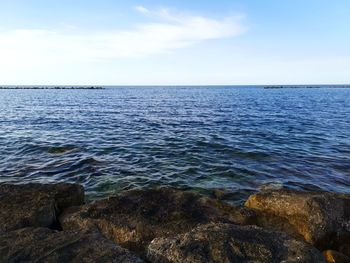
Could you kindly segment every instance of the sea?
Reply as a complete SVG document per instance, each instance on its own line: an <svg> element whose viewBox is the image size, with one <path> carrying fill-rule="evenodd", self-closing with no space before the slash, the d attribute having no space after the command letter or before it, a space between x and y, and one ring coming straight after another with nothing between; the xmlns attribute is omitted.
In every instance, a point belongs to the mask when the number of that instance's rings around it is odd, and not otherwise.
<svg viewBox="0 0 350 263"><path fill-rule="evenodd" d="M323 85L316 88L302 86L292 87L229 86L110 86L100 89L0 89L0 183L10 183L19 184L33 182L47 183L64 182L81 184L85 187L88 200L110 196L129 189L168 186L197 192L211 196L219 195L230 202L239 203L252 193L260 190L285 188L314 191L323 190L350 193L350 88Z"/></svg>

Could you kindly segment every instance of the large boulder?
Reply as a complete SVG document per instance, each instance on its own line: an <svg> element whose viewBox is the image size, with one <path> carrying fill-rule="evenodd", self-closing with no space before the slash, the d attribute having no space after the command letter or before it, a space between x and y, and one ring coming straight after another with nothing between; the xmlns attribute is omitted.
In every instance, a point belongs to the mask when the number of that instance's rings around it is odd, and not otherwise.
<svg viewBox="0 0 350 263"><path fill-rule="evenodd" d="M245 204L248 207L260 212L261 215L258 219L257 225L268 228L270 227L284 231L290 234L300 235L308 242L320 249L335 248L341 244L349 242L350 232L350 196L348 195L325 192L307 192L291 190L276 190L257 193L249 197Z"/></svg>
<svg viewBox="0 0 350 263"><path fill-rule="evenodd" d="M154 263L203 263L201 262L214 263L218 262L223 263L239 262L242 263L248 262L271 263L277 262L300 263L321 263L326 261L319 251L303 241L296 240L283 233L264 230L255 226L239 226L230 224L216 223L202 225L197 227L188 233L180 234L174 237L160 238L155 239L149 244L147 258Z"/></svg>
<svg viewBox="0 0 350 263"><path fill-rule="evenodd" d="M141 263L143 261L130 252L118 246L102 236L98 233L86 233L57 231L46 228L25 228L0 234L0 262L49 262L105 262L128 263Z"/></svg>
<svg viewBox="0 0 350 263"><path fill-rule="evenodd" d="M106 199L95 201L95 202L84 206L68 209L60 216L60 222L64 230L75 229L97 229L110 239L122 246L144 255L147 246L152 239L156 237L166 237L189 231L198 224L213 222L232 222L238 224L247 224L256 214L249 209L242 207L236 207L225 204L213 199L209 199L197 194L168 188L160 188L151 190L133 190L127 191L117 196Z"/></svg>
<svg viewBox="0 0 350 263"><path fill-rule="evenodd" d="M8 231L30 226L37 227L53 227L56 223L56 215L58 214L64 209L70 206L83 204L84 200L84 190L82 186L75 184L68 184L64 183L56 184L33 184L13 185L8 185L6 184L0 185L0 231Z"/></svg>

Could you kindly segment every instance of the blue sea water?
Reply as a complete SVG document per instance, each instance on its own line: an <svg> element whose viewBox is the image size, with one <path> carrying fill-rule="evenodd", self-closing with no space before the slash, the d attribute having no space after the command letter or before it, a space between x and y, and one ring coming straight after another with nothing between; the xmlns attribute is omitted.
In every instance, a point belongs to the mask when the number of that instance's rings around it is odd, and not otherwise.
<svg viewBox="0 0 350 263"><path fill-rule="evenodd" d="M125 189L140 188L168 185L210 194L218 189L224 189L229 199L240 202L250 193L266 187L282 187L312 190L325 190L350 193L350 89L325 87L314 89L303 88L291 89L264 89L260 87L212 87L108 87L102 90L0 90L0 183L53 182L76 182L84 185L89 199L111 195Z"/></svg>

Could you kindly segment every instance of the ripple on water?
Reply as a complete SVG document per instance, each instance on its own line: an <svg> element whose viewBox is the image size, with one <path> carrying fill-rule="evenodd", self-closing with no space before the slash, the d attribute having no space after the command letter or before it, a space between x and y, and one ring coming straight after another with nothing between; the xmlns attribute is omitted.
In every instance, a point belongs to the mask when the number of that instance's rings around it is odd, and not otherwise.
<svg viewBox="0 0 350 263"><path fill-rule="evenodd" d="M54 93L37 90L26 90L20 93L8 90L0 92L0 182L77 182L85 185L89 199L105 196L127 189L169 185L213 195L223 191L222 198L240 201L253 191L268 187L283 187L301 189L340 191L350 193L349 165L350 139L350 90L328 89L285 89L274 92L257 88L205 87L182 88L138 87L118 87L98 91L58 91Z"/></svg>

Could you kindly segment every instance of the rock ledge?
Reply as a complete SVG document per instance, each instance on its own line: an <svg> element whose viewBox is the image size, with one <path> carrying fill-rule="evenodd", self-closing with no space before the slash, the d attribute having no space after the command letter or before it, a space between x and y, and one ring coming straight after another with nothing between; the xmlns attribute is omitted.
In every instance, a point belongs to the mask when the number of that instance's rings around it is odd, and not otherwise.
<svg viewBox="0 0 350 263"><path fill-rule="evenodd" d="M0 185L0 262L113 262L132 263L137 262L171 263L186 262L190 263L245 262L301 262L305 263L334 262L343 262L348 260L350 252L350 195L322 192L308 192L285 190L276 190L261 192L250 196L244 206L234 206L216 199L189 192L167 188L125 191L113 197L84 204L84 188L76 184L28 184L26 185Z"/></svg>

